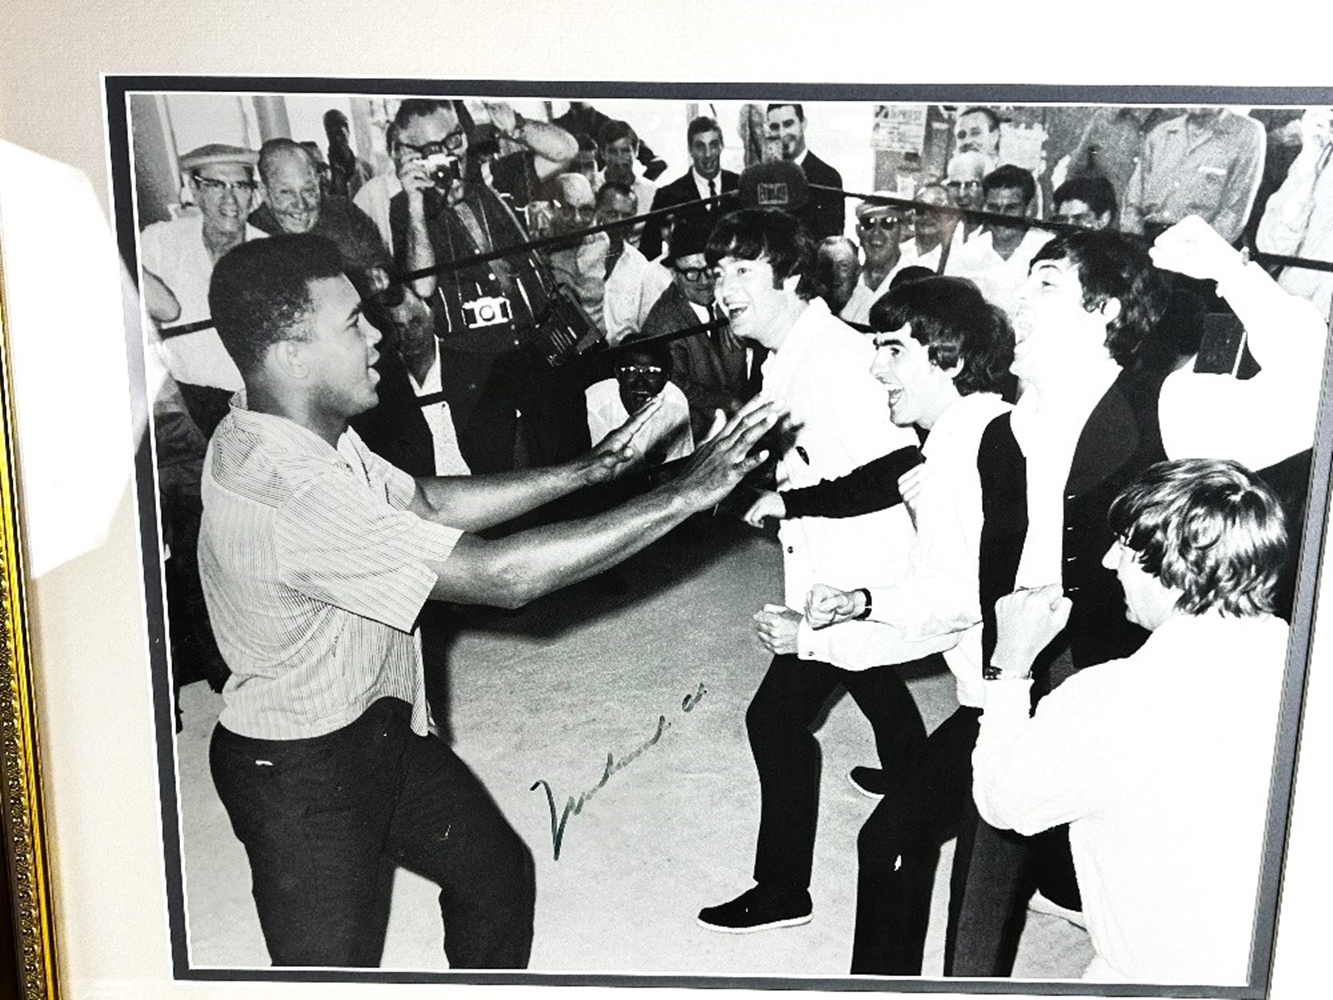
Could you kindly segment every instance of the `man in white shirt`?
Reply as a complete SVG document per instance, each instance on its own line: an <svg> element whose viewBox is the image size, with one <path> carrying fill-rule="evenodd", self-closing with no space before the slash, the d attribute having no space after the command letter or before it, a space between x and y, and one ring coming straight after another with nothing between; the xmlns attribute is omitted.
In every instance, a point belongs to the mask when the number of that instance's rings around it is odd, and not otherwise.
<svg viewBox="0 0 1333 1000"><path fill-rule="evenodd" d="M150 317L160 324L189 324L209 318L207 295L213 266L226 252L247 240L262 238L266 235L247 221L256 199L257 183L254 172L259 156L252 150L212 143L187 153L179 162L199 213L147 226L140 237L140 256L145 279L144 298ZM224 350L215 330L211 328L162 339L162 350L167 369L178 383L218 388L231 392L243 387L239 371Z"/></svg>
<svg viewBox="0 0 1333 1000"><path fill-rule="evenodd" d="M1313 444L1326 328L1312 304L1284 292L1257 264L1247 264L1202 218L1189 217L1159 236L1148 256L1138 239L1109 230L1061 233L1037 254L1029 280L1016 295L1014 372L1024 385L1018 406L987 428L979 457L987 516L982 535L982 609L988 620L984 651L988 656L995 640L990 612L997 598L1016 589L1059 584L1073 604L1068 626L1041 656L1037 672L1039 695L1071 671L1128 656L1142 645L1148 633L1123 618L1121 585L1099 562L1113 538L1105 514L1120 488L1156 461L1186 457L1231 458L1271 476ZM1031 891L1034 844L982 825L960 839L958 853L968 870L951 967L955 975L1004 976L1012 960L1012 927ZM1143 344L1161 314L1164 292L1159 267L1217 283L1217 290L1246 328L1248 348L1262 370L1246 379L1183 367L1168 374L1136 364Z"/></svg>
<svg viewBox="0 0 1333 1000"><path fill-rule="evenodd" d="M660 404L641 432L643 439L642 450L648 463L654 465L686 457L693 453L694 443L690 425L688 402L679 387L669 381L672 360L669 348L663 343L628 343L622 347L615 369L615 377L599 381L588 387L586 393L590 440L595 446L660 394Z"/></svg>
<svg viewBox="0 0 1333 1000"><path fill-rule="evenodd" d="M1058 585L1014 592L997 602L998 634L974 759L976 805L988 822L1029 835L1067 821L1088 930L1096 953L1084 979L1240 986L1248 981L1257 891L1261 874L1274 741L1280 708L1288 627L1274 612L1287 538L1281 506L1263 482L1235 462L1191 459L1154 465L1124 490L1110 507L1110 527L1116 539L1102 560L1123 586L1125 614L1152 633L1136 654L1075 675L1030 713L1031 665L1068 620L1071 604Z"/></svg>
<svg viewBox="0 0 1333 1000"><path fill-rule="evenodd" d="M944 658L956 679L959 709L932 731L917 753L887 771L853 768L852 781L862 792L884 796L862 828L858 841L857 915L851 965L852 974L920 975L939 846L956 832L971 803L970 761L983 699L978 556L983 513L977 455L982 433L993 418L1009 408L997 392L1007 379L1014 334L1003 314L966 280L936 276L907 283L881 300L871 314L876 350L873 373L887 387L892 421L928 432L923 448L926 462L900 479L900 489L913 513L917 534L908 575L895 586L848 591L816 583L807 600L807 619L815 629L858 619L884 623L882 648L892 648L903 635L915 641L945 640ZM866 665L883 662L879 643L866 646Z"/></svg>
<svg viewBox="0 0 1333 1000"><path fill-rule="evenodd" d="M851 295L838 315L848 323L868 324L872 306L888 292L892 277L905 263L900 244L903 225L902 210L896 206L864 200L856 208L856 231L864 262ZM881 195L892 196L892 192L876 192Z"/></svg>
<svg viewBox="0 0 1333 1000"><path fill-rule="evenodd" d="M1024 226L1008 226L998 223L987 223L982 233L953 250L946 268L946 273L968 278L979 286L986 297L1012 317L1014 307L1013 294L1027 278L1029 266L1035 254L1050 237L1050 233ZM987 212L1023 219L1032 218L1036 185L1030 172L1012 165L1004 165L988 173L982 180L983 208Z"/></svg>
<svg viewBox="0 0 1333 1000"><path fill-rule="evenodd" d="M605 234L608 244L605 266L605 285L602 316L608 345L613 347L640 333L649 313L660 296L671 284L671 275L660 263L648 261L630 239L626 226L608 229ZM611 225L635 217L641 203L633 190L616 181L606 181L597 192L595 221L599 225Z"/></svg>
<svg viewBox="0 0 1333 1000"><path fill-rule="evenodd" d="M807 590L818 579L842 586L892 584L906 568L913 535L908 513L900 505L844 520L805 516L784 521L778 531L784 554L784 605L768 605L755 616L760 640L775 656L745 716L759 777L762 804L754 871L756 886L728 903L702 909L698 921L709 929L735 933L806 923L813 912L809 888L818 807L819 751L812 729L828 697L843 686L872 722L883 766L890 767L925 739L925 729L910 693L892 666L868 670L836 653L838 645L875 626L852 621L816 632L802 621ZM772 351L763 366L764 393L786 407L792 423L777 460L777 486L803 487L837 477L916 440L914 433L891 423L884 389L869 372L874 352L871 342L832 315L815 293L813 244L801 223L779 211L746 209L723 218L709 239L708 258L715 265L715 295L736 336ZM903 662L913 657L888 653L883 663Z"/></svg>

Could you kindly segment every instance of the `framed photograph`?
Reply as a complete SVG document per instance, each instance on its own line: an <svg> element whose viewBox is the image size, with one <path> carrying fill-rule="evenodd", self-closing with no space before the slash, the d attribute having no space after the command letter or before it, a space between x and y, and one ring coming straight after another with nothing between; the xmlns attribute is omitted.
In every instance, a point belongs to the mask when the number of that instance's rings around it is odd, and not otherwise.
<svg viewBox="0 0 1333 1000"><path fill-rule="evenodd" d="M1163 988L1079 982L1095 953L1084 921L1042 898L1027 906L1007 981L945 979L953 837L929 846L929 907L918 977L849 972L857 914L857 834L875 806L846 776L877 761L876 736L852 697L833 698L818 715L817 837L808 849L814 921L764 934L719 933L698 915L750 886L761 804L745 717L770 655L755 639L754 613L783 598L783 552L776 534L744 524L746 504L718 505L612 569L510 611L455 608L423 632L429 731L453 747L530 855L537 887L531 954L525 971L450 970L448 927L457 904L408 862L394 870L372 957L355 968L274 967L252 889L252 859L219 792L218 717L244 698L212 631L198 562L203 448L242 381L213 330L206 275L228 246L311 230L334 239L364 301L427 279L440 367L431 393L419 379L415 419L440 400L461 467L431 471L492 471L564 460L597 441L586 396L642 322L613 327L608 270L597 295L584 295L579 250L606 231L629 243L667 289L671 240L686 228L671 206L709 200L701 186L674 202L661 196L713 170L739 206L813 212L806 224L858 237L867 260L861 205L886 208L929 270L969 276L1010 312L1016 288L958 268L975 222L990 240L1006 211L985 200L983 181L1001 166L1029 178L1014 228L1022 239L1079 225L1070 203L1099 215L1091 195L1070 196L1066 181L1099 176L1124 227L1159 232L1178 220L1149 189L1144 148L1157 126L1195 116L1249 142L1250 153L1193 167L1223 243L1252 247L1266 206L1302 150L1304 109L1332 102L1329 92L1259 89L624 84L531 81L107 76L105 97L116 237L141 297L140 329L130 331L134 390L153 410L135 470L149 646L166 917L173 979L218 982L454 983L954 991L1112 994ZM1242 821L1262 833L1261 871L1244 984L1174 984L1171 995L1267 995L1328 497L1328 421L1309 406L1299 451L1274 469L1271 484L1291 515L1295 554L1285 570L1282 610L1291 624L1266 807ZM485 186L489 206L456 214L471 249L451 256L482 268L492 284L445 280L462 271L439 253L423 266L399 174L418 157L449 183ZM1224 303L1197 294L1179 340L1156 345L1181 366L1199 352L1226 378L1246 377L1245 341ZM518 429L473 420L499 357L529 352L539 389L507 407ZM524 270L570 314L536 343L497 338L525 297ZM960 707L951 674L920 669L904 678L927 729L936 729ZM437 142L403 134L406 101L457 126ZM1276 274L1319 256L1293 245L1255 259ZM607 182L622 184L627 207L612 223L598 214ZM19 873L40 863L40 839L20 835ZM547 522L604 510L576 503L547 512ZM1211 415L1193 412L1185 427L1206 437ZM719 136L718 149L695 152L697 135ZM625 238L614 224L630 218L644 228Z"/></svg>

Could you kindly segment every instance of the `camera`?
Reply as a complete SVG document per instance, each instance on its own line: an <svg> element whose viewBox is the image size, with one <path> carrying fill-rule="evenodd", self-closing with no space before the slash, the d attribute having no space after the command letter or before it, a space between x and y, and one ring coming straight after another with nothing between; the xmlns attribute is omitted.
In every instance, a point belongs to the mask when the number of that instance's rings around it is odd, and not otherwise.
<svg viewBox="0 0 1333 1000"><path fill-rule="evenodd" d="M484 296L462 303L464 321L470 330L509 323L512 318L510 303L507 298L498 296Z"/></svg>
<svg viewBox="0 0 1333 1000"><path fill-rule="evenodd" d="M436 153L425 158L426 167L436 185L447 188L453 181L462 180L461 162L459 158L448 153Z"/></svg>

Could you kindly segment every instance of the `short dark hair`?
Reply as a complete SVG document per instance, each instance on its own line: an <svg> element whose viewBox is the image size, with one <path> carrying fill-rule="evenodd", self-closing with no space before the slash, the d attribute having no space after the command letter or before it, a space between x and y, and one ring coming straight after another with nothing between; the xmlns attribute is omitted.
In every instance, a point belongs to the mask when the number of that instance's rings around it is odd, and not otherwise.
<svg viewBox="0 0 1333 1000"><path fill-rule="evenodd" d="M401 131L414 119L428 117L442 110L446 110L452 112L462 120L456 103L450 100L427 98L407 98L400 103L392 123Z"/></svg>
<svg viewBox="0 0 1333 1000"><path fill-rule="evenodd" d="M815 245L807 230L795 217L779 210L754 208L735 211L723 217L714 228L709 238L705 253L710 266L716 265L722 257L767 261L773 270L775 288L781 287L784 280L792 276L799 276L796 294L805 301L814 298L819 291L815 270Z"/></svg>
<svg viewBox="0 0 1333 1000"><path fill-rule="evenodd" d="M981 182L983 195L988 195L992 190L1007 189L1017 189L1022 192L1025 202L1031 203L1036 193L1036 183L1031 172L1012 164L1003 164L985 175Z"/></svg>
<svg viewBox="0 0 1333 1000"><path fill-rule="evenodd" d="M1112 357L1123 366L1129 365L1161 318L1167 299L1166 281L1150 259L1146 243L1138 236L1108 229L1058 233L1034 254L1033 267L1040 261L1070 261L1077 273L1083 292L1083 307L1090 312L1099 309L1112 297L1120 303L1120 314L1108 323L1105 345Z"/></svg>
<svg viewBox="0 0 1333 1000"><path fill-rule="evenodd" d="M804 121L805 119L802 103L786 101L784 102L776 102L767 104L766 115L773 110L789 106L793 108L798 120Z"/></svg>
<svg viewBox="0 0 1333 1000"><path fill-rule="evenodd" d="M721 127L716 120L708 116L701 115L692 119L687 127L687 146L697 135L712 132L722 133Z"/></svg>
<svg viewBox="0 0 1333 1000"><path fill-rule="evenodd" d="M1288 542L1284 512L1277 498L1264 483L1237 462L1210 459L1186 459L1153 464L1112 501L1108 516L1109 526L1121 542L1137 553L1139 564L1166 586L1183 591L1176 607L1194 616L1210 611L1240 617L1274 613L1280 577L1286 559Z"/></svg>
<svg viewBox="0 0 1333 1000"><path fill-rule="evenodd" d="M959 111L956 121L969 114L981 114L987 118L990 126L990 131L999 131L1001 124L1001 119L998 113L994 109L983 106L968 106Z"/></svg>
<svg viewBox="0 0 1333 1000"><path fill-rule="evenodd" d="M604 123L598 131L597 140L599 149L604 150L611 144L622 139L628 138L632 146L637 147L639 143L638 135L630 124L624 121L612 119Z"/></svg>
<svg viewBox="0 0 1333 1000"><path fill-rule="evenodd" d="M597 153L598 149L596 141L593 137L586 133L575 133L574 137L577 145L577 149L581 152L590 152Z"/></svg>
<svg viewBox="0 0 1333 1000"><path fill-rule="evenodd" d="M1101 175L1091 174L1068 179L1055 190L1052 197L1053 207L1057 208L1066 201L1074 200L1083 201L1095 215L1102 215L1109 212L1114 220L1118 210L1115 189L1111 181Z"/></svg>
<svg viewBox="0 0 1333 1000"><path fill-rule="evenodd" d="M330 108L323 114L323 126L327 134L331 134L336 129L349 129L350 127L347 117L342 111L336 108Z"/></svg>
<svg viewBox="0 0 1333 1000"><path fill-rule="evenodd" d="M869 318L871 327L878 332L894 332L910 324L912 338L927 348L929 359L940 368L962 367L953 383L961 395L999 390L1009 371L1014 351L1014 332L1003 310L989 302L974 283L964 278L934 275L895 286L872 306Z"/></svg>
<svg viewBox="0 0 1333 1000"><path fill-rule="evenodd" d="M258 159L258 168L261 179L267 184L272 166L273 159L280 154L295 152L303 156L313 169L318 170L318 163L313 157L310 151L302 144L290 138L284 137L277 137L264 142L260 149Z"/></svg>
<svg viewBox="0 0 1333 1000"><path fill-rule="evenodd" d="M258 371L270 346L283 340L304 338L293 330L311 310L310 282L343 276L342 260L337 246L328 239L308 234L278 235L242 243L224 255L215 265L211 278L208 298L211 315L221 341L244 377Z"/></svg>

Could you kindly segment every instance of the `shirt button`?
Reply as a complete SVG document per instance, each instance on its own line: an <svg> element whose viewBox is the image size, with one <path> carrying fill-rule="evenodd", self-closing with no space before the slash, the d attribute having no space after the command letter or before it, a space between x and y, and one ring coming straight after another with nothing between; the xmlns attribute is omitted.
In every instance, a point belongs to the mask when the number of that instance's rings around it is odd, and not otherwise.
<svg viewBox="0 0 1333 1000"><path fill-rule="evenodd" d="M794 554L794 547L792 546L787 546L786 550L787 554Z"/></svg>

